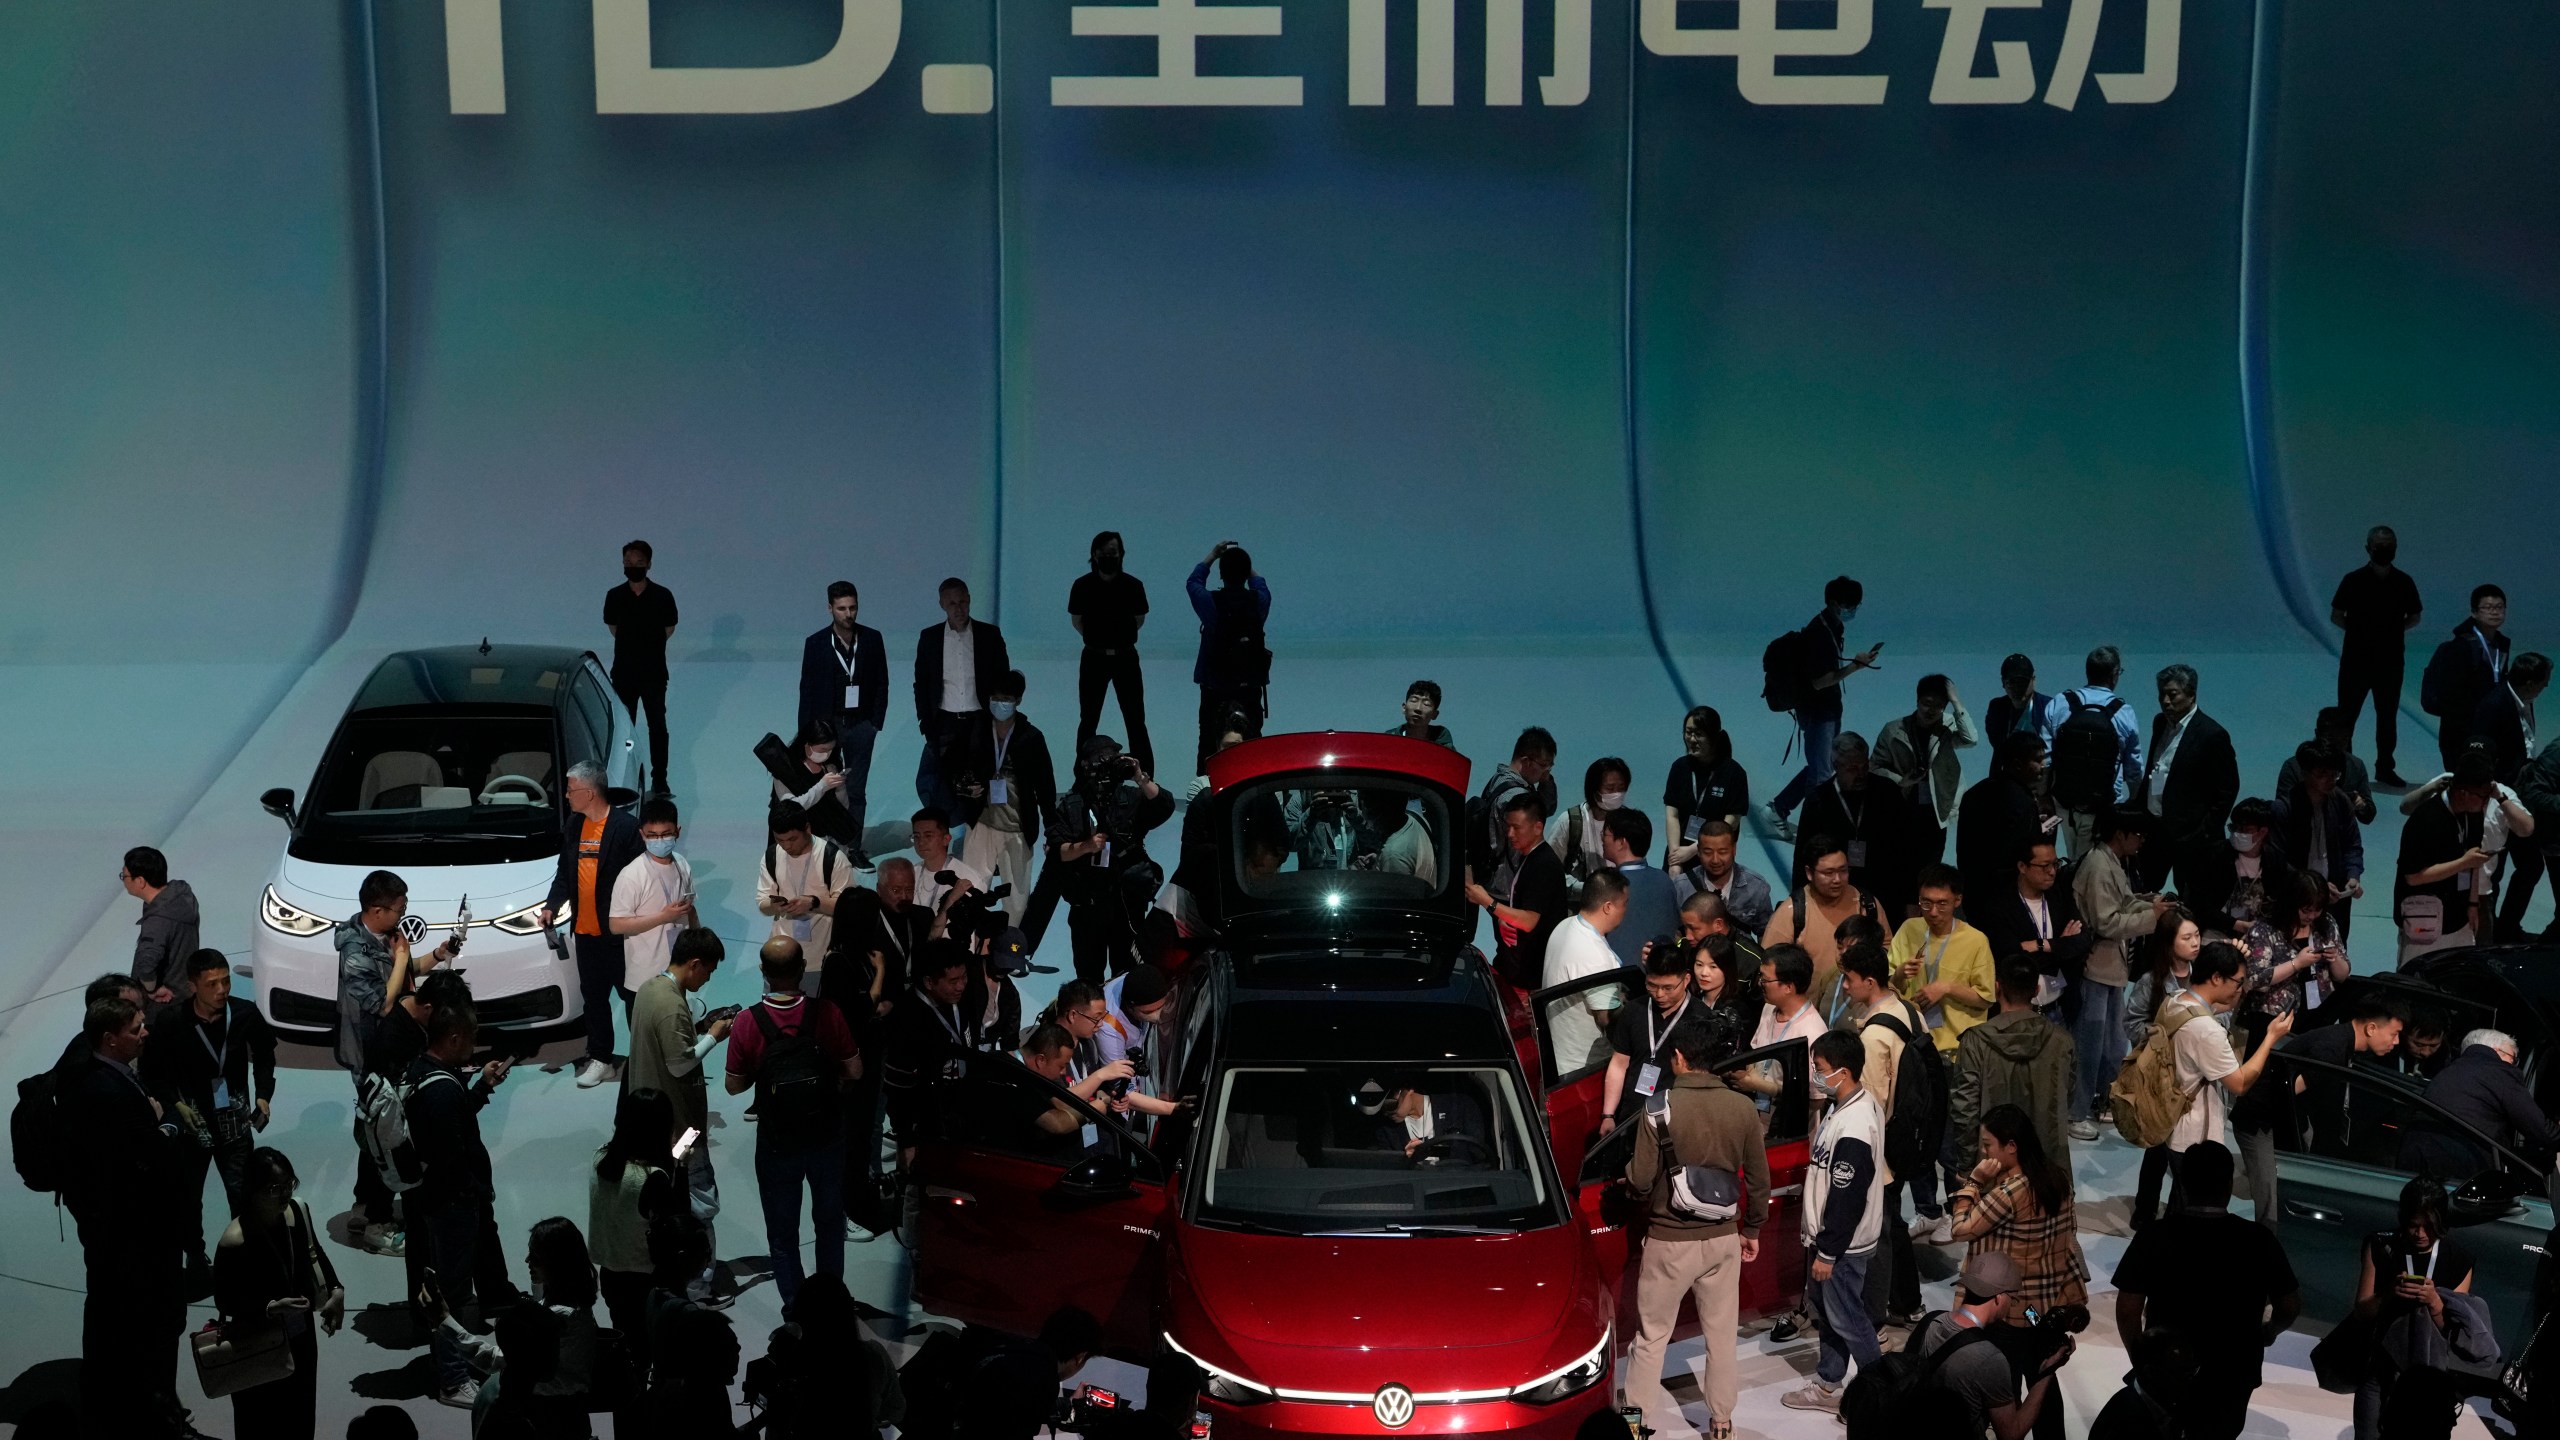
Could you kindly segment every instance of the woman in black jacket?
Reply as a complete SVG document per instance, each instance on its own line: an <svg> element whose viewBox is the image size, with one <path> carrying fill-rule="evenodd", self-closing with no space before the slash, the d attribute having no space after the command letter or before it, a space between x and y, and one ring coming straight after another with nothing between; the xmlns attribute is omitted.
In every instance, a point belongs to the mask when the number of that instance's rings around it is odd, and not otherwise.
<svg viewBox="0 0 2560 1440"><path fill-rule="evenodd" d="M343 1319L344 1294L308 1207L294 1199L297 1177L289 1159L273 1147L260 1147L245 1162L242 1209L221 1237L214 1262L215 1304L226 1326L249 1328L272 1322L283 1326L294 1360L293 1374L232 1394L236 1434L268 1440L312 1440L316 1425L317 1337L323 1331L334 1335Z"/></svg>

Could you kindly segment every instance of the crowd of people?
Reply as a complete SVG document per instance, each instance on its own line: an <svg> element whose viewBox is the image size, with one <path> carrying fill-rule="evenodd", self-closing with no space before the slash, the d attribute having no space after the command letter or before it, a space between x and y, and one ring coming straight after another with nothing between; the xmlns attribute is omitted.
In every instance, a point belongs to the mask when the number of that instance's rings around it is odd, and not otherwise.
<svg viewBox="0 0 2560 1440"><path fill-rule="evenodd" d="M2113 1277L2133 1372L2096 1424L2107 1438L2236 1436L2267 1344L2299 1307L2277 1224L2276 1133L2329 1123L2328 1099L2284 1058L2390 1060L2410 1018L2385 999L2340 992L2377 789L2405 792L2391 890L2401 958L2517 932L2545 863L2535 822L2560 822L2560 764L2536 744L2534 706L2551 664L2509 649L2503 593L2486 585L2426 668L2421 704L2443 722L2442 773L2411 785L2397 775L2394 721L2417 596L2382 529L2336 594L2340 693L2256 797L2190 666L2162 667L2143 726L2112 646L2088 652L2079 685L2048 694L2028 656L2010 655L1978 721L1948 675L1921 676L1906 711L1852 731L1849 687L1880 655L1846 648L1862 589L1836 578L1819 615L1767 647L1763 701L1792 717L1803 764L1761 803L1714 707L1684 715L1655 825L1627 759L1590 760L1577 802L1559 803L1555 736L1527 727L1467 808L1464 895L1485 912L1492 970L1524 993L1584 984L1554 1019L1552 1043L1604 1063L1602 1133L1637 1130L1624 1178L1649 1208L1625 1390L1658 1430L1683 1431L1660 1370L1685 1295L1704 1323L1709 1437L1732 1434L1739 1268L1755 1261L1770 1202L1764 1143L1776 1116L1801 1113L1812 1147L1801 1222L1806 1302L1771 1333L1817 1339L1815 1374L1784 1403L1848 1420L1925 1394L1963 1436L2061 1436L2059 1370L2088 1314L2071 1157L2111 1128L2143 1149L2133 1243ZM635 1436L729 1434L741 1358L720 1251L708 1087L750 1095L757 1211L786 1321L744 1381L772 1436L842 1432L845 1414L919 1433L1028 1434L967 1408L1054 1390L1099 1344L1091 1318L1068 1310L933 1395L910 1395L843 1282L846 1246L911 1224L919 1195L905 1180L953 1049L1008 1053L1088 1103L1138 1115L1171 1110L1142 1061L1174 1000L1170 970L1203 934L1193 833L1169 875L1147 848L1187 798L1156 776L1136 647L1149 607L1117 533L1100 534L1067 605L1081 643L1077 729L1062 773L1001 634L948 579L910 670L921 753L906 856L871 857L870 766L891 702L888 651L849 581L826 587L828 622L804 642L792 735L756 747L771 788L756 877L758 1000L713 1010L701 998L730 948L703 920L667 768L666 653L680 614L636 541L605 604L615 690L651 735L648 793L621 808L592 764L566 770L561 853L542 923L566 911L586 1018L578 1088L617 1087L608 1139L592 1155L587 1216L542 1219L512 1263L479 1118L511 1067L486 1049L455 936L424 949L397 873L374 871L333 937L341 965L335 1057L352 1078L358 1163L349 1234L361 1250L398 1262L445 1402L489 1436L583 1437L599 1412ZM182 1345L227 1388L243 1436L313 1435L317 1340L343 1323L344 1288L289 1156L261 1144L275 1088L275 1036L200 936L197 899L157 850L132 850L123 883L144 904L133 970L89 986L82 1030L44 1081L42 1147L18 1149L71 1204L89 1273L81 1395L89 1434L192 1435L175 1380ZM1195 763L1260 734L1268 708L1270 590L1241 546L1222 541L1189 574L1200 710ZM2396 1231L2370 1242L2359 1298L2380 1378L2428 1371L2409 1324L2458 1329L2469 1279L2433 1179L2420 1177ZM2444 1048L2431 1091L2547 1156L2559 1139L2515 1073L2516 1041L2484 1030ZM1030 1014L1018 984L1060 904L1067 907L1075 976ZM1412 684L1387 731L1454 749L1435 682ZM1964 1248L1951 1309L1922 1310L1919 1246ZM2358 1437L2394 1433L2379 1378L2357 1399ZM2376 764L2350 750L2365 697L2377 705ZM222 1324L182 1342L186 1304L210 1297ZM1801 1041L1799 1061L1733 1067L1734 1056ZM1765 875L1742 858L1747 832L1786 859ZM208 1169L220 1177L229 1220L201 1216ZM2444 1134L2439 1178L2480 1159ZM1025 1117L1074 1143L1073 1111ZM1116 690L1128 744L1099 729ZM2238 1175L2257 1219L2229 1214Z"/></svg>

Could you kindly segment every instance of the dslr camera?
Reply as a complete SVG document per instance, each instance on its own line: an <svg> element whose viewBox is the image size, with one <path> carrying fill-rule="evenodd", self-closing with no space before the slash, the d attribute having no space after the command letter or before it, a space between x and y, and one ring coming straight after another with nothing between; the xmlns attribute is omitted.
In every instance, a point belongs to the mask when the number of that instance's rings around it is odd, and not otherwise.
<svg viewBox="0 0 2560 1440"><path fill-rule="evenodd" d="M1099 1386L1089 1385L1062 1391L1046 1423L1054 1431L1074 1433L1096 1440L1134 1440L1145 1433L1145 1412L1130 1406L1118 1393Z"/></svg>
<svg viewBox="0 0 2560 1440"><path fill-rule="evenodd" d="M1125 1099L1135 1081L1150 1078L1151 1071L1148 1054L1144 1046L1131 1046L1124 1056L1133 1070L1130 1077L1107 1082L1099 1089L1114 1100Z"/></svg>
<svg viewBox="0 0 2560 1440"><path fill-rule="evenodd" d="M1993 1326L1993 1336L2018 1372L2030 1380L2043 1373L2054 1357L2076 1335L2088 1329L2092 1316L2086 1306L2065 1304L2040 1312L2031 1308L2026 1312L2029 1322L2025 1327Z"/></svg>

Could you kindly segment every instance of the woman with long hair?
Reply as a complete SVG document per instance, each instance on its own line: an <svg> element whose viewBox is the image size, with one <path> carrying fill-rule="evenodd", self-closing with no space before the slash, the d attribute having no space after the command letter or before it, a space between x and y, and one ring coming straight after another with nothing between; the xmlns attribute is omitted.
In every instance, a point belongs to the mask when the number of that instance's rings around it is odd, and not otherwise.
<svg viewBox="0 0 2560 1440"><path fill-rule="evenodd" d="M518 1303L494 1317L490 1334L474 1333L441 1308L434 1292L422 1292L421 1299L449 1340L490 1377L480 1384L475 1432L479 1440L587 1440L599 1374L605 1367L606 1336L593 1318L598 1288L585 1239L573 1221L555 1215L536 1223L530 1234L525 1258L530 1290Z"/></svg>
<svg viewBox="0 0 2560 1440"><path fill-rule="evenodd" d="M1987 1251L2005 1254L2017 1263L2023 1280L2022 1295L2026 1308L2042 1316L2065 1304L2086 1308L2089 1269L2078 1241L2072 1177L2049 1157L2024 1108L2004 1103L1981 1117L1979 1136L1981 1158L1968 1181L1950 1200L1953 1235L1968 1244L1967 1258ZM2040 1412L2034 1431L2041 1440L2060 1440L2064 1432L2058 1388ZM2012 1323L2028 1323L2021 1314Z"/></svg>
<svg viewBox="0 0 2560 1440"><path fill-rule="evenodd" d="M2250 927L2242 942L2247 961L2243 993L2236 1012L2251 1029L2253 1039L2274 1016L2313 1007L2349 975L2350 967L2343 940L2330 914L2329 883L2318 873L2303 868L2270 880L2268 898L2258 921Z"/></svg>
<svg viewBox="0 0 2560 1440"><path fill-rule="evenodd" d="M1666 855L1663 869L1676 874L1695 865L1699 832L1707 822L1720 820L1739 828L1750 804L1748 776L1733 758L1733 743L1714 707L1700 705L1687 712L1682 725L1682 754L1672 763L1666 781L1664 801Z"/></svg>
<svg viewBox="0 0 2560 1440"><path fill-rule="evenodd" d="M633 1344L645 1343L645 1305L653 1271L647 1236L651 1219L672 1201L681 1207L687 1197L676 1186L671 1140L674 1120L672 1101L661 1091L642 1087L622 1095L618 1103L612 1136L598 1154L590 1184L590 1212L586 1235L600 1292L614 1328Z"/></svg>
<svg viewBox="0 0 2560 1440"><path fill-rule="evenodd" d="M2144 1045L2162 1002L2185 990L2188 971L2202 949L2203 932L2194 915L2182 905L2173 904L2163 911L2152 934L2137 955L2125 1003L2128 1062ZM2167 1179L2171 1156L2167 1144L2148 1148L2141 1163L2130 1219L2135 1228L2148 1224L2157 1213L2161 1190Z"/></svg>
<svg viewBox="0 0 2560 1440"><path fill-rule="evenodd" d="M308 1207L293 1197L299 1180L289 1159L273 1147L259 1147L245 1161L241 1208L220 1239L214 1263L214 1302L225 1326L245 1329L280 1324L294 1359L293 1373L232 1394L236 1434L268 1440L312 1440L316 1426L317 1341L322 1330L334 1335L343 1318L344 1295Z"/></svg>

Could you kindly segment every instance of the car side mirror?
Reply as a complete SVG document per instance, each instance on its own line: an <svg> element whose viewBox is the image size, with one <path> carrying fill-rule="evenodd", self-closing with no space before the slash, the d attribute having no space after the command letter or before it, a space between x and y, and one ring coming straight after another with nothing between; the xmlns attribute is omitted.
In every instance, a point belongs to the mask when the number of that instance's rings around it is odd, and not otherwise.
<svg viewBox="0 0 2560 1440"><path fill-rule="evenodd" d="M2522 1179L2502 1171L2492 1171L2481 1174L2453 1191L2447 1198L2449 1217L2459 1223L2481 1223L2506 1217L2519 1209L2517 1201L2523 1190Z"/></svg>
<svg viewBox="0 0 2560 1440"><path fill-rule="evenodd" d="M618 786L607 786L605 793L609 806L616 809L626 809L638 802L641 797L636 789Z"/></svg>
<svg viewBox="0 0 2560 1440"><path fill-rule="evenodd" d="M293 808L295 797L294 790L279 786L265 791L260 798L262 809L291 825L294 820Z"/></svg>
<svg viewBox="0 0 2560 1440"><path fill-rule="evenodd" d="M1129 1160L1116 1149L1106 1147L1090 1151L1067 1169L1048 1194L1061 1207L1076 1208L1127 1198L1135 1193L1134 1172Z"/></svg>

